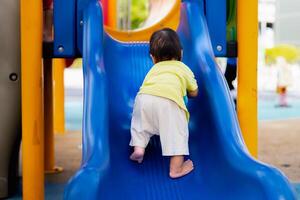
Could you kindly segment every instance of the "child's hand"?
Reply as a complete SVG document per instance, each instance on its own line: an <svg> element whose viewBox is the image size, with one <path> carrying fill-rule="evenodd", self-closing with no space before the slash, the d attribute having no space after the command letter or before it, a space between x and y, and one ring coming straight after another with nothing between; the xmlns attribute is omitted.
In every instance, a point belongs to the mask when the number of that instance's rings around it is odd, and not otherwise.
<svg viewBox="0 0 300 200"><path fill-rule="evenodd" d="M189 98L193 98L198 96L198 89L197 89L193 91L189 91L188 90L187 95Z"/></svg>

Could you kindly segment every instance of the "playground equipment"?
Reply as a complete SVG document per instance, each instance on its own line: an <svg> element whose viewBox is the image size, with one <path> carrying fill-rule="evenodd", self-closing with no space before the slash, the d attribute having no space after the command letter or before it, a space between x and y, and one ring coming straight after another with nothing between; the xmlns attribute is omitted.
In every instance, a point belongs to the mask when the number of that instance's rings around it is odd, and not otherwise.
<svg viewBox="0 0 300 200"><path fill-rule="evenodd" d="M83 158L81 168L68 185L65 192L65 199L189 199L295 199L293 192L287 179L277 170L254 160L250 155L257 156L256 80L257 28L257 1L240 1L238 5L238 47L239 65L238 108L239 124L226 85L213 56L229 56L230 52L226 31L226 0L162 0L157 2L170 3L170 11L160 20L148 27L132 32L121 32L112 28L104 27L102 17L102 8L97 0L64 1L58 0L54 3L55 25L54 57L75 57L82 54L84 65L84 111L83 134ZM128 146L129 138L130 115L134 97L145 75L152 65L148 53L148 46L146 42L153 31L166 26L171 27L178 31L184 47L184 61L195 73L200 85L200 94L198 98L190 101L189 108L191 112L190 135L191 139L190 146L191 156L195 164L195 171L181 179L171 181L168 177L168 159L161 157L158 138L153 138L149 147L145 161L141 166L127 160L130 150ZM21 35L22 128L23 140L23 200L44 199L44 143L42 49L42 2L38 0L20 0ZM106 1L110 5L106 11L110 15L106 24L116 27L111 4L114 0ZM9 97L7 81L4 85L0 76L0 87L6 90L5 96ZM8 12L2 18L2 8L9 9L0 6L0 20L7 19ZM12 13L17 16L17 6ZM0 43L4 33L1 28ZM13 49L10 56L19 51ZM15 25L15 33L19 32ZM17 120L13 128L18 126ZM16 140L9 136L10 141ZM5 59L0 57L1 63ZM9 38L7 33L4 38ZM0 137L2 142L3 132ZM13 48L19 48L18 44Z"/></svg>
<svg viewBox="0 0 300 200"><path fill-rule="evenodd" d="M18 170L18 159L21 136L21 94L20 71L20 44L19 39L20 35L19 12L19 1L15 0L2 0L0 3L0 21L2 25L0 32L0 103L1 101L0 108L0 198L3 198L12 193L16 189Z"/></svg>
<svg viewBox="0 0 300 200"><path fill-rule="evenodd" d="M29 194L29 199L42 198L44 185L43 181L43 177L44 170L53 169L54 163L54 142L48 138L53 138L53 123L55 132L64 133L63 104L63 91L58 86L63 84L62 76L63 66L61 60L53 60L54 66L53 80L49 80L51 86L51 81L55 81L54 93L48 99L43 97L43 91L47 86L44 87L44 80L42 72L42 27L42 2L11 0L0 0L0 21L2 25L0 32L0 98L1 102L0 111L0 198L5 198L12 194L19 184L18 175L18 171L19 151L21 139L21 128L23 133L23 171L23 184L24 188L23 192L25 199ZM48 102L52 102L53 95L56 110L52 112L58 117L51 123L45 122L49 129L44 141L44 116L43 112L44 108L44 99ZM51 121L52 107L47 106L45 110L48 110L48 120ZM44 166L43 153L44 155L44 142L46 143L46 161ZM21 104L21 94L22 96L22 107ZM27 192L28 189L33 192Z"/></svg>
<svg viewBox="0 0 300 200"><path fill-rule="evenodd" d="M82 167L71 180L66 189L64 199L189 199L291 199L295 198L288 180L277 170L254 160L250 155L243 140L228 88L214 59L214 55L227 56L226 41L226 1L205 1L197 0L173 1L174 5L169 14L151 27L133 32L122 32L104 27L102 17L102 9L99 2L95 0L90 1L80 1L77 8L79 19L70 18L65 21L72 25L69 20L76 22L80 21L81 26L77 30L77 46L61 31L60 26L61 16L57 13L55 23L57 37L54 46L55 53L59 56L68 56L78 48L83 55L84 87L83 153ZM179 24L177 30L184 47L184 62L194 71L200 87L200 94L197 99L190 101L189 108L191 112L190 129L190 147L191 157L195 164L195 169L190 175L178 180L171 180L168 176L168 165L169 159L161 156L160 144L158 138L153 138L147 150L143 164L138 165L128 160L130 150L128 143L130 136L130 123L133 101L145 75L152 65L149 55L147 43L139 40L147 40L151 32L168 24L174 25ZM245 89L242 94L251 99L257 95L250 80L248 86L241 84ZM249 25L255 32L239 32L239 39L245 40L247 35L251 40L255 39L256 27ZM243 105L247 103L242 97L239 101L239 113L244 115ZM256 155L256 147L247 140L252 153ZM240 62L244 67L248 57L242 57ZM57 3L62 9L73 7ZM252 122L253 127L250 131L256 131L256 123ZM256 46L250 46L251 51L256 51ZM243 41L241 55L245 52ZM239 7L245 10L246 5ZM255 12L251 17L255 18ZM245 126L242 119L241 124Z"/></svg>
<svg viewBox="0 0 300 200"><path fill-rule="evenodd" d="M150 11L148 17L144 23L143 22L143 27L149 27L158 23L163 19L167 17L165 16L173 12L169 12L174 8L174 1L160 1L150 0L149 3ZM176 13L178 13L177 11ZM173 21L175 21L174 19Z"/></svg>

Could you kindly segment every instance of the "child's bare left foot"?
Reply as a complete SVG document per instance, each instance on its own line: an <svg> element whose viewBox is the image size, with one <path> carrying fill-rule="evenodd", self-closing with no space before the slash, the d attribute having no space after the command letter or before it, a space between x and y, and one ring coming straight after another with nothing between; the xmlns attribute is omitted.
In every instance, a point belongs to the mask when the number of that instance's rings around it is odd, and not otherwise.
<svg viewBox="0 0 300 200"><path fill-rule="evenodd" d="M170 172L169 176L174 179L177 178L183 177L184 176L190 173L194 168L193 162L190 160L186 160L182 165L181 169L170 170Z"/></svg>
<svg viewBox="0 0 300 200"><path fill-rule="evenodd" d="M145 149L140 147L134 147L134 152L131 154L130 159L139 163L142 163L145 151Z"/></svg>

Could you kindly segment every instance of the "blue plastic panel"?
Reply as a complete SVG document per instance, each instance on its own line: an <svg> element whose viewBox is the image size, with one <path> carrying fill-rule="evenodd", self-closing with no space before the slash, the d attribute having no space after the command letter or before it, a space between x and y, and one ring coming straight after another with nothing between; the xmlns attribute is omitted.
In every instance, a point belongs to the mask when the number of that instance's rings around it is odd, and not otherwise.
<svg viewBox="0 0 300 200"><path fill-rule="evenodd" d="M83 29L83 55L84 91L83 146L83 155L82 166L66 187L64 199L69 200L196 200L202 199L207 200L291 200L295 199L288 180L276 169L256 161L248 154L242 137L233 103L230 96L229 90L219 68L215 62L203 9L197 0L186 0L181 9L181 19L178 31L183 44L184 54L184 61L193 71L199 84L199 96L189 101L188 108L191 114L190 123L190 157L194 162L195 170L185 177L175 180L169 179L169 157L162 157L159 137L153 137L147 147L144 162L140 164L130 161L128 157L133 150L129 147L130 135L130 122L135 97L145 76L153 64L149 56L149 45L145 43L123 43L116 41L105 34L103 28L101 8L97 0L93 0L84 10L83 15L84 24Z"/></svg>
<svg viewBox="0 0 300 200"><path fill-rule="evenodd" d="M226 36L226 31L227 5L227 0L205 0L206 18L210 35L212 45L215 56L219 57L223 57L226 56L227 43Z"/></svg>
<svg viewBox="0 0 300 200"><path fill-rule="evenodd" d="M83 25L85 21L83 19L83 13L84 9L88 4L89 0L77 0L77 7L76 24L76 28L77 40L76 38L77 46L78 50L81 55L82 55L83 42Z"/></svg>
<svg viewBox="0 0 300 200"><path fill-rule="evenodd" d="M75 26L76 14L76 0L54 0L54 56L59 57L75 57L76 55L76 42L75 44L76 36Z"/></svg>

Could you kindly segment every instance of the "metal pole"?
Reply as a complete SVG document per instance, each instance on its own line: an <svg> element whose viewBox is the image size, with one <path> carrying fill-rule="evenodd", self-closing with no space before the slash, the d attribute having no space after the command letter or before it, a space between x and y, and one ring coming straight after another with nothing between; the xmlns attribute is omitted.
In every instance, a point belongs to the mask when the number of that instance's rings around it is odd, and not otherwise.
<svg viewBox="0 0 300 200"><path fill-rule="evenodd" d="M53 59L53 97L54 117L54 133L57 134L64 134L65 132L65 122L64 101L64 70L66 66L66 64L65 59Z"/></svg>
<svg viewBox="0 0 300 200"><path fill-rule="evenodd" d="M258 32L258 0L244 1L246 0L238 0L237 20L238 44L238 87L237 108L239 120L245 142L251 154L256 157L257 155L257 143L258 139L257 134L257 70Z"/></svg>
<svg viewBox="0 0 300 200"><path fill-rule="evenodd" d="M54 68L52 59L45 59L43 60L44 68L44 149L45 147L44 154L44 162L45 172L48 173L55 173L60 172L64 169L63 168L55 166L55 150L54 129L54 104L53 75L53 70Z"/></svg>
<svg viewBox="0 0 300 200"><path fill-rule="evenodd" d="M20 14L21 26L21 73L22 95L22 139L23 185L23 200L40 200L44 199L44 132L43 97L43 79L42 56L42 26L43 22L42 7L42 0L21 0Z"/></svg>

